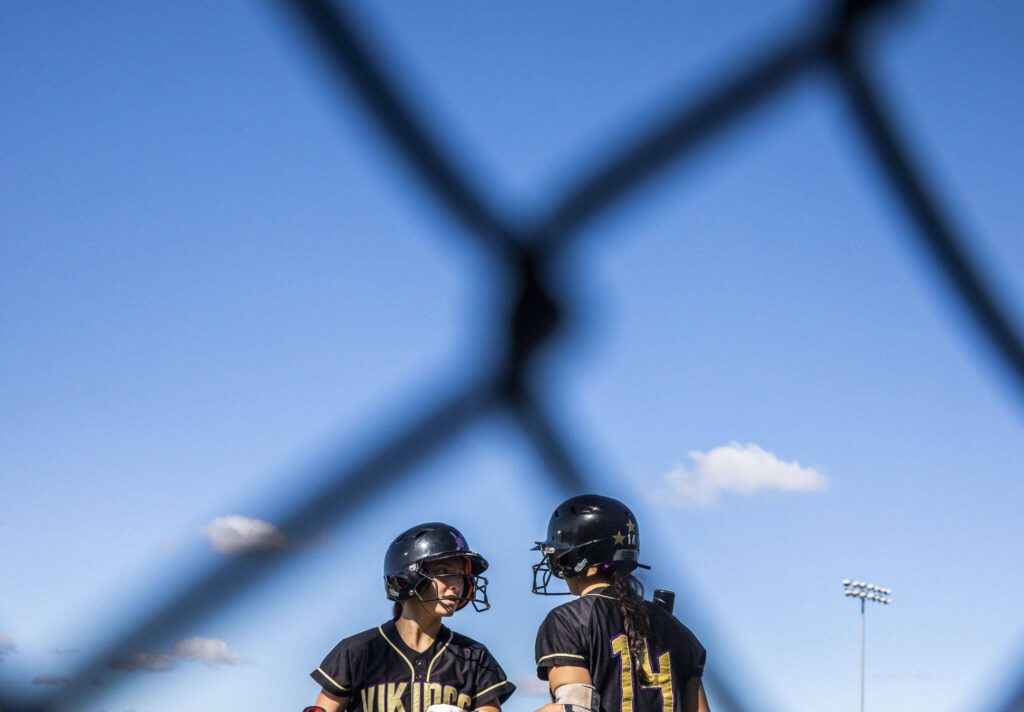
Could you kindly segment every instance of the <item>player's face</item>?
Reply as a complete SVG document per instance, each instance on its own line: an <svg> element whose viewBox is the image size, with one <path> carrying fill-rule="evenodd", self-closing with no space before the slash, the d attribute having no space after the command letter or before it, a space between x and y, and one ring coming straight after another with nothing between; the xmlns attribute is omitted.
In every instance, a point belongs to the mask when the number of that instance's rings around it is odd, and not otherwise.
<svg viewBox="0 0 1024 712"><path fill-rule="evenodd" d="M431 595L426 595L422 598L435 598L439 600L423 602L435 605L435 614L442 616L449 616L453 614L465 591L467 583L467 561L460 557L427 563L424 568L424 572L432 581Z"/></svg>

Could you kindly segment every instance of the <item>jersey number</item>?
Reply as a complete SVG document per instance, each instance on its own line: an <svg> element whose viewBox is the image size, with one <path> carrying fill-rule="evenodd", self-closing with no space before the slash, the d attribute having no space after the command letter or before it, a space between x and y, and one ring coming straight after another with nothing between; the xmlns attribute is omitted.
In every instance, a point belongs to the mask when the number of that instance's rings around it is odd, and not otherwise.
<svg viewBox="0 0 1024 712"><path fill-rule="evenodd" d="M668 651L658 656L658 670L653 669L648 651L644 646L641 664L650 684L640 684L641 689L660 689L662 696L662 712L673 712L674 696L672 680L670 652ZM633 662L626 635L622 634L611 640L612 654L620 658L621 668L621 712L633 712L633 691L634 687Z"/></svg>

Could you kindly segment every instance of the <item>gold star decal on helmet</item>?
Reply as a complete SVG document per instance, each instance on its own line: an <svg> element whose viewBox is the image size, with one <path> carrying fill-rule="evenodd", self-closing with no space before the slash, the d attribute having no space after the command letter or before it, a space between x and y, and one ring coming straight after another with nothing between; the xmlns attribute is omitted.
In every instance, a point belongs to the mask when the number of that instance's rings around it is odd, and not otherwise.
<svg viewBox="0 0 1024 712"><path fill-rule="evenodd" d="M612 536L613 540L616 545L621 545L624 543L625 537L621 532L622 531L617 531L615 535Z"/></svg>
<svg viewBox="0 0 1024 712"><path fill-rule="evenodd" d="M636 527L635 523L631 520L627 520L627 527L629 532L632 533L635 531Z"/></svg>

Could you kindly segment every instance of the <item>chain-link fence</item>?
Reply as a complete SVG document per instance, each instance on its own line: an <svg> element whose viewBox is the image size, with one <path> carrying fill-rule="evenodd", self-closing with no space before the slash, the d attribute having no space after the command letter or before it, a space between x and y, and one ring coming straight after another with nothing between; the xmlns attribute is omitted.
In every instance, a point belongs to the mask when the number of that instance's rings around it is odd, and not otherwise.
<svg viewBox="0 0 1024 712"><path fill-rule="evenodd" d="M690 158L698 148L786 94L805 72L825 70L833 77L833 89L843 100L883 181L904 209L905 216L981 335L1009 373L1014 396L1024 405L1024 343L964 250L962 236L935 198L900 135L900 126L882 101L862 52L864 38L886 14L904 9L901 0L849 0L834 3L830 12L792 36L782 38L739 71L720 78L712 90L678 108L645 135L611 153L613 157L576 185L566 186L550 213L525 229L503 219L426 130L415 109L387 79L365 37L343 5L325 0L281 0L289 16L303 27L331 67L341 92L354 92L398 152L420 178L423 189L464 227L466 236L491 257L511 287L502 314L478 335L486 344L501 343L494 356L453 391L379 440L363 460L338 463L280 525L296 535L310 534L310 527L340 522L383 497L417 465L466 428L496 411L506 411L545 464L552 487L566 495L600 488L595 477L582 466L577 447L555 424L538 375L538 355L562 329L567 302L555 275L565 266L570 250L591 222L664 170ZM228 605L238 593L273 575L283 560L279 557L231 559L195 581L167 607L154 611L84 663L73 677L93 679L117 651L141 648L185 622L194 622ZM707 682L719 710L754 710L756 706L743 698L741 682L713 669ZM11 698L0 699L0 708L13 712L65 708L73 697L80 702L96 692L73 686L56 691L40 705ZM1001 712L1024 709L1024 669L1017 689L995 708Z"/></svg>

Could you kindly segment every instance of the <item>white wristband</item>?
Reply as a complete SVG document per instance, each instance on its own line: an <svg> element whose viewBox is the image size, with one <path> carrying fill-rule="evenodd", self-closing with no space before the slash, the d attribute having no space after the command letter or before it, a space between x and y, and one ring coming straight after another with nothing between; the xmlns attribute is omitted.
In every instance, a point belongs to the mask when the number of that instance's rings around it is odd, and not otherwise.
<svg viewBox="0 0 1024 712"><path fill-rule="evenodd" d="M600 697L593 685L578 683L563 684L553 691L554 703L561 704L565 707L565 712L597 712L600 707Z"/></svg>

